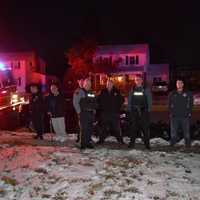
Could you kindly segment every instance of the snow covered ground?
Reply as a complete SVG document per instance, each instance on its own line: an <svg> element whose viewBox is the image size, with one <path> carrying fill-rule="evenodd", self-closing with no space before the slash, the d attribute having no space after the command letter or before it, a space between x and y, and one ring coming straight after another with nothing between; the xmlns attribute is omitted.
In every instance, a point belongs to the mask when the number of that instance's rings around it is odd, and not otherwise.
<svg viewBox="0 0 200 200"><path fill-rule="evenodd" d="M181 151L183 142L182 140L178 145L178 151L161 151L159 147L168 145L167 141L157 138L150 141L154 149L149 151L138 148L135 150L130 150L126 148L111 148L107 145L90 150L81 151L74 146L74 135L70 135L69 141L66 146L60 146L52 145L51 142L42 142L38 143L31 139L32 134L24 132L0 132L0 200L83 200L146 200L200 200L200 154L189 151ZM200 143L195 141L194 148L200 148ZM51 136L45 135L46 139L50 140ZM112 142L114 138L108 138L108 142Z"/></svg>

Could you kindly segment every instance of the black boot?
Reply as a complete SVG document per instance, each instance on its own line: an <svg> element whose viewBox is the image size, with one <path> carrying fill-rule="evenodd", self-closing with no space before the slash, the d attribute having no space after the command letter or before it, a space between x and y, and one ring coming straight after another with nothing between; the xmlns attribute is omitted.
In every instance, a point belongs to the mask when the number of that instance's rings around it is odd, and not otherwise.
<svg viewBox="0 0 200 200"><path fill-rule="evenodd" d="M130 142L128 145L128 148L132 149L135 148L135 143L134 142Z"/></svg>
<svg viewBox="0 0 200 200"><path fill-rule="evenodd" d="M104 142L104 140L100 139L99 140L97 143L97 145L102 145Z"/></svg>
<svg viewBox="0 0 200 200"><path fill-rule="evenodd" d="M90 143L85 146L87 147L85 148L94 149L94 145L91 143Z"/></svg>
<svg viewBox="0 0 200 200"><path fill-rule="evenodd" d="M117 138L117 140L119 144L125 144L122 137L118 137L120 138Z"/></svg>
<svg viewBox="0 0 200 200"><path fill-rule="evenodd" d="M145 141L145 145L146 149L150 150L151 148L150 149L150 145L149 141Z"/></svg>

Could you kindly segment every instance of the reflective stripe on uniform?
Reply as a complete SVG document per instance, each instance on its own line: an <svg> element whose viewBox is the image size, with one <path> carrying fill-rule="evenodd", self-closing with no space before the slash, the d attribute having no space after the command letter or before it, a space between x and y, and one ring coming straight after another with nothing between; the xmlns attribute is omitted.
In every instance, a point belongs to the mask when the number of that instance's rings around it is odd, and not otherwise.
<svg viewBox="0 0 200 200"><path fill-rule="evenodd" d="M133 95L136 96L143 96L145 94L142 92L134 92Z"/></svg>
<svg viewBox="0 0 200 200"><path fill-rule="evenodd" d="M96 96L93 94L87 94L88 97L90 97L94 98Z"/></svg>

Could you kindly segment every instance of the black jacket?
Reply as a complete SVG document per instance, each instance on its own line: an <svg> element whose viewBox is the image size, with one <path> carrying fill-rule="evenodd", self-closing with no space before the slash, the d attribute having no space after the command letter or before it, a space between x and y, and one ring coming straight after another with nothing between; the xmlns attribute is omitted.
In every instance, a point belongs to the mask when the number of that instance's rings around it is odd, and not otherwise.
<svg viewBox="0 0 200 200"><path fill-rule="evenodd" d="M92 91L86 91L85 89L81 89L82 93L83 91L84 96L80 99L80 104L79 102L80 106L81 112L87 111L91 111L94 112L97 108L97 103L96 98Z"/></svg>
<svg viewBox="0 0 200 200"><path fill-rule="evenodd" d="M41 93L36 93L38 94L32 94L30 101L29 108L31 116L34 117L40 116L44 114L45 113L45 109L44 98Z"/></svg>
<svg viewBox="0 0 200 200"><path fill-rule="evenodd" d="M51 113L53 118L62 117L64 117L66 112L66 101L63 95L61 94L60 94L56 96L55 96L52 94L50 94L50 95L46 97L47 111Z"/></svg>
<svg viewBox="0 0 200 200"><path fill-rule="evenodd" d="M176 91L171 92L169 96L169 111L171 116L174 117L187 117L191 116L192 112L193 104L193 97L191 92L188 92L184 91L180 93L179 92L175 90Z"/></svg>
<svg viewBox="0 0 200 200"><path fill-rule="evenodd" d="M122 106L124 102L124 97L121 95L119 90L115 88L113 88L110 93L108 90L109 89L103 89L98 97L98 101L99 107L100 112L104 113L113 114L119 114Z"/></svg>

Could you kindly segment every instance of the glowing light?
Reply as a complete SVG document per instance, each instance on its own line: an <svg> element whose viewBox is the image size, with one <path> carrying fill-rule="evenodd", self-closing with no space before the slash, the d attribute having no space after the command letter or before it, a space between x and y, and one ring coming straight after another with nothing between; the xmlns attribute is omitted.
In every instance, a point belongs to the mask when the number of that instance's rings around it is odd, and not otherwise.
<svg viewBox="0 0 200 200"><path fill-rule="evenodd" d="M117 79L120 83L123 79L123 77L122 76L118 76Z"/></svg>
<svg viewBox="0 0 200 200"><path fill-rule="evenodd" d="M5 90L4 90L0 93L5 94L8 92Z"/></svg>
<svg viewBox="0 0 200 200"><path fill-rule="evenodd" d="M5 65L2 63L0 63L0 70L4 71L5 69Z"/></svg>
<svg viewBox="0 0 200 200"><path fill-rule="evenodd" d="M25 102L25 98L23 97L21 97L20 100L21 102Z"/></svg>
<svg viewBox="0 0 200 200"><path fill-rule="evenodd" d="M13 94L11 97L11 104L14 104L18 102L18 95L17 94Z"/></svg>

